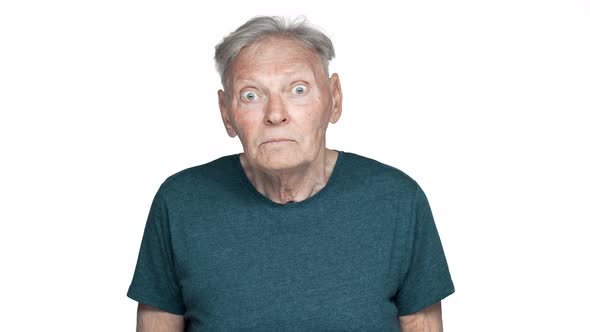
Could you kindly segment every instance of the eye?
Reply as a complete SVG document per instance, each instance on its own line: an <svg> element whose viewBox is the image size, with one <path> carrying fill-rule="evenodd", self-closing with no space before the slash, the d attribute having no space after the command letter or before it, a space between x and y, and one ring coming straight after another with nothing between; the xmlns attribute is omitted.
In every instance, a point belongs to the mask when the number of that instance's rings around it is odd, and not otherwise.
<svg viewBox="0 0 590 332"><path fill-rule="evenodd" d="M293 89L293 92L296 94L302 95L303 94L307 91L307 87L304 85L298 84L300 85L296 85Z"/></svg>
<svg viewBox="0 0 590 332"><path fill-rule="evenodd" d="M258 98L258 96L255 92L251 91L248 90L248 91L243 92L242 95L243 98L249 101L252 101Z"/></svg>

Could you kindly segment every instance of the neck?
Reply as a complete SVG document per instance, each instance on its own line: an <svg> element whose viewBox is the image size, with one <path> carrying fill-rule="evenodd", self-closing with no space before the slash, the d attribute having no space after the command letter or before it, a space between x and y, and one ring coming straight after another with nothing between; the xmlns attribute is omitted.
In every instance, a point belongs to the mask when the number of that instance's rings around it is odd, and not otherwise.
<svg viewBox="0 0 590 332"><path fill-rule="evenodd" d="M269 172L262 169L258 169L250 166L243 153L239 155L241 163L246 175L257 191L274 202L281 204L302 201L313 195L322 189L327 183L333 171L336 160L339 152L325 148L318 153L317 158L313 161L303 165L296 170L292 170L281 172Z"/></svg>

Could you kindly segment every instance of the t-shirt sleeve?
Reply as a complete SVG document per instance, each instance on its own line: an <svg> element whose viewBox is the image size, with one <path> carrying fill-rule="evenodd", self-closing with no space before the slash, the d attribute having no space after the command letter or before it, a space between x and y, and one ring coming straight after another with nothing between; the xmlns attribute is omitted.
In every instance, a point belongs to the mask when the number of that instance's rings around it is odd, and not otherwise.
<svg viewBox="0 0 590 332"><path fill-rule="evenodd" d="M183 315L186 309L183 300L177 276L175 271L174 260L171 242L171 233L166 204L159 189L153 200L145 226L134 274L127 293L128 297L141 303L178 315Z"/></svg>
<svg viewBox="0 0 590 332"><path fill-rule="evenodd" d="M415 193L412 221L409 228L406 256L405 273L402 273L400 286L394 298L400 316L412 314L440 301L455 291L441 242L428 201L422 189L418 186Z"/></svg>

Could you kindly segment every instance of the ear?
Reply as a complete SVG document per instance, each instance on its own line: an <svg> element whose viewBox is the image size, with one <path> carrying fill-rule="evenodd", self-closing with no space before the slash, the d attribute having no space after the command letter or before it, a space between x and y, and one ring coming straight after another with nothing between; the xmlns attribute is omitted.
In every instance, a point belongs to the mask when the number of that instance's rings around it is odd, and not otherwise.
<svg viewBox="0 0 590 332"><path fill-rule="evenodd" d="M229 116L229 108L227 104L226 103L226 96L223 90L218 90L218 102L221 115L222 119L228 135L233 138L237 135L237 134L230 121Z"/></svg>
<svg viewBox="0 0 590 332"><path fill-rule="evenodd" d="M342 112L342 94L339 77L337 73L333 73L329 80L329 87L332 100L332 109L331 111L330 122L335 123L339 120Z"/></svg>

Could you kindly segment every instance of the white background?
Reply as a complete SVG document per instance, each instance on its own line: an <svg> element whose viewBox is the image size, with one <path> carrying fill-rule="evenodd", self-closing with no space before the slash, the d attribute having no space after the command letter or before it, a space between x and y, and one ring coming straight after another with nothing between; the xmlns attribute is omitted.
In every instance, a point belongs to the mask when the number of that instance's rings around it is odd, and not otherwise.
<svg viewBox="0 0 590 332"><path fill-rule="evenodd" d="M386 2L364 1L326 3L319 1L116 1L3 1L0 5L0 181L1 217L0 331L133 331L137 303L126 297L150 203L160 183L174 172L243 150L238 140L227 137L217 107L216 91L221 87L213 63L214 47L222 38L254 15L304 15L332 38L337 52L330 71L340 73L344 98L343 115L338 123L328 128L328 147L357 153L397 167L419 181L430 201L457 291L443 301L443 317L446 331L577 331L586 329L590 295L589 243L589 208L590 14L589 1L436 1Z"/></svg>

